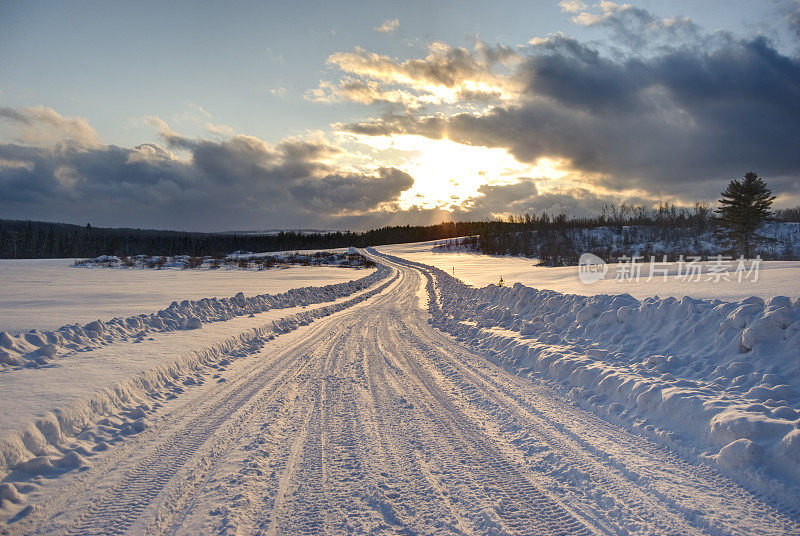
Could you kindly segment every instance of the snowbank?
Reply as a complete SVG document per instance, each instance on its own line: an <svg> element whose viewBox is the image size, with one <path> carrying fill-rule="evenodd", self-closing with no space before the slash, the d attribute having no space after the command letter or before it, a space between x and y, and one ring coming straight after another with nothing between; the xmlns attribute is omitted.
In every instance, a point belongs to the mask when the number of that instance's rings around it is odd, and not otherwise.
<svg viewBox="0 0 800 536"><path fill-rule="evenodd" d="M428 276L433 324L491 356L494 361L521 374L533 374L556 381L568 389L578 403L598 406L630 423L638 423L645 433L691 450L700 457L763 483L766 472L793 485L800 481L800 300L780 296L765 300L754 297L735 302L686 298L649 298L640 301L626 294L586 296L572 295L522 286L473 288L435 268L420 265ZM417 265L397 257L394 262Z"/></svg>
<svg viewBox="0 0 800 536"><path fill-rule="evenodd" d="M273 295L267 293L246 298L241 292L230 298L206 298L194 300L173 301L169 307L153 313L113 319L105 322L97 320L84 325L75 324L67 325L53 331L43 331L33 330L16 335L0 331L0 370L13 367L46 365L53 360L115 341L146 337L148 333L200 328L203 323L222 321L238 316L253 314L271 309L308 305L335 300L372 285L388 276L390 269L380 265L377 270L360 279L318 287L304 287Z"/></svg>
<svg viewBox="0 0 800 536"><path fill-rule="evenodd" d="M398 278L397 271L381 265L376 272L356 281L323 287L296 289L277 296L258 296L250 298L238 295L223 302L230 307L213 311L209 318L221 320L235 316L260 312L259 307L297 306L332 301L355 294L349 298L284 317L219 341L202 349L178 356L121 381L117 381L100 390L87 393L76 401L45 412L44 416L0 437L0 478L5 478L14 471L16 480L25 480L31 476L75 469L85 465L94 452L102 450L132 434L141 432L148 427L148 416L162 405L164 401L184 391L187 387L203 383L209 375L225 368L235 359L258 352L265 342L281 334L290 332L315 320L353 306L380 292ZM180 322L173 314L188 318L206 311L208 305L199 301L166 309L171 315L141 315L155 321L155 330L163 329L157 319L161 319L165 329L174 329ZM99 330L82 327L84 332L97 333L98 337L89 341L89 345L102 344L101 340L110 341L124 333L124 325L99 323L91 328L105 327ZM12 340L16 345L21 342L5 334L3 340ZM3 373L15 374L13 370ZM173 325L167 326L166 319Z"/></svg>

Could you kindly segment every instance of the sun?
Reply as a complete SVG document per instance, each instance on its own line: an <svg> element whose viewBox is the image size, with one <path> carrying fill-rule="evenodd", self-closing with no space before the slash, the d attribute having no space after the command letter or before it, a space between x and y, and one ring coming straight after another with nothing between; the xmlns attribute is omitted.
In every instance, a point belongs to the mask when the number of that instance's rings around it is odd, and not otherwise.
<svg viewBox="0 0 800 536"><path fill-rule="evenodd" d="M400 195L399 202L402 209L416 207L429 209L434 208L450 210L480 195L479 188L484 185L507 185L517 183L521 177L558 179L567 174L556 159L540 158L533 164L520 162L507 149L466 145L446 139L432 139L415 135L365 136L356 135L349 138L352 143L366 147L370 159L383 165L396 167L414 177L414 185Z"/></svg>

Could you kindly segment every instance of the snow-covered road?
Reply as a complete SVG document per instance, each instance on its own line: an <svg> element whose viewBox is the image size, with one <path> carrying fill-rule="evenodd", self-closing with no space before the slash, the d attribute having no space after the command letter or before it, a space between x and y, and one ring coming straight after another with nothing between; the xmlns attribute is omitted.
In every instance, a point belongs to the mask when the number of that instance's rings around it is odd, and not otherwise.
<svg viewBox="0 0 800 536"><path fill-rule="evenodd" d="M507 372L429 323L424 267L385 260L400 275L374 296L272 339L216 372L215 381L206 381L158 404L147 428L106 449L92 452L84 469L35 475L29 480L28 507L13 514L0 529L7 534L290 534L681 534L800 534L800 516L789 508L771 504L705 465L695 464L663 446L575 406L563 394L542 383Z"/></svg>

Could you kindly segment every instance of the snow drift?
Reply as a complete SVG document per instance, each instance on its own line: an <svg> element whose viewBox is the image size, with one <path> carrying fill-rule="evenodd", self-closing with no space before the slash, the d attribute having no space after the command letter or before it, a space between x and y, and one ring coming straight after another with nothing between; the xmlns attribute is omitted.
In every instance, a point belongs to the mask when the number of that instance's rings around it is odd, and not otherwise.
<svg viewBox="0 0 800 536"><path fill-rule="evenodd" d="M398 278L398 272L382 264L378 270L359 280L323 287L308 287L287 292L276 296L265 295L248 298L239 295L227 300L202 300L176 305L152 315L139 315L148 321L135 324L134 330L145 328L155 332L187 327L181 319L202 318L201 323L226 319L245 314L254 314L269 308L288 307L332 301L352 295L347 299L284 317L220 341L201 350L185 354L96 392L86 394L80 402L55 409L36 421L0 438L0 477L4 478L12 471L23 481L33 475L48 474L80 468L86 465L93 452L104 450L129 435L141 432L149 427L148 416L160 407L164 401L181 393L189 386L203 383L209 375L224 369L232 360L257 352L267 341L324 317L358 304L380 292ZM89 347L130 335L125 321L104 323L98 322L79 328L86 332L99 334L73 343ZM3 333L3 344L12 343L12 350L23 356L40 353L38 351L23 353L22 345L34 346L47 340L59 340L56 336L65 332L63 328L54 332L44 333L32 332L15 338ZM67 346L45 343L39 349L51 344L59 350Z"/></svg>
<svg viewBox="0 0 800 536"><path fill-rule="evenodd" d="M522 286L474 288L464 284L443 271L394 257L395 262L422 267L427 275L432 323L468 344L489 354L494 361L521 374L531 374L554 380L567 388L578 403L601 406L608 414L638 426L646 433L668 443L683 447L729 471L747 475L758 486L777 477L792 485L800 482L800 300L781 296L765 300L753 297L737 302L683 298L652 298L638 300L626 294L587 296L572 295Z"/></svg>
<svg viewBox="0 0 800 536"><path fill-rule="evenodd" d="M205 298L198 300L173 301L169 307L151 314L142 314L122 319L116 318L106 322L97 320L84 325L67 325L53 331L34 330L16 335L0 331L0 369L46 365L54 359L68 356L80 351L98 347L114 341L132 338L144 338L148 333L201 328L204 323L223 321L239 316L253 314L269 310L315 304L335 300L370 286L388 276L390 269L381 265L376 271L360 279L318 287L304 287L273 295L268 294L246 297L241 292L230 298Z"/></svg>

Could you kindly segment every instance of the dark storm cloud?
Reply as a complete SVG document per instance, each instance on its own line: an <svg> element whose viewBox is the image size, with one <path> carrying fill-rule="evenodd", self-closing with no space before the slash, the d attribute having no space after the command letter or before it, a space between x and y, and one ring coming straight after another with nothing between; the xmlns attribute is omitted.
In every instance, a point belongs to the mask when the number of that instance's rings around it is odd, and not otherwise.
<svg viewBox="0 0 800 536"><path fill-rule="evenodd" d="M413 134L448 139L466 144L508 148L518 159L531 162L542 156L570 159L573 167L614 190L638 188L656 195L677 195L688 199L714 197L722 182L754 168L767 178L774 177L776 192L793 190L800 174L800 61L779 52L764 38L738 40L728 37L716 40L714 46L686 45L643 56L604 57L596 50L573 39L560 35L537 41L513 75L526 82L523 97L513 104L497 106L485 114L463 114L420 117L410 114L388 115L373 121L337 126L343 130L366 135Z"/></svg>
<svg viewBox="0 0 800 536"><path fill-rule="evenodd" d="M303 199L309 208L329 213L345 209L349 211L368 211L388 200L396 199L402 192L410 188L414 182L411 176L394 168L382 168L378 170L377 178L354 174L343 174L329 175L320 179L303 181L291 188L292 195L296 198Z"/></svg>
<svg viewBox="0 0 800 536"><path fill-rule="evenodd" d="M524 82L527 95L547 96L575 109L583 109L590 112L601 108L608 112L628 111L632 104L636 105L641 90L648 85L647 68L640 60L632 59L621 62L603 58L599 52L571 38L563 36L553 36L536 47L537 53L527 58L518 71L518 75Z"/></svg>
<svg viewBox="0 0 800 536"><path fill-rule="evenodd" d="M0 144L0 210L5 217L76 221L76 217L98 224L169 227L212 230L240 228L327 226L341 218L359 216L367 220L371 213L393 206L401 192L414 184L411 177L393 168L381 168L374 173L341 172L326 160L341 151L323 141L287 139L273 146L255 138L241 135L222 141L186 138L167 129L161 131L167 145L146 144L131 148L99 144L87 145L70 140L47 146L29 146L18 144ZM178 159L169 149L188 151L189 159Z"/></svg>

